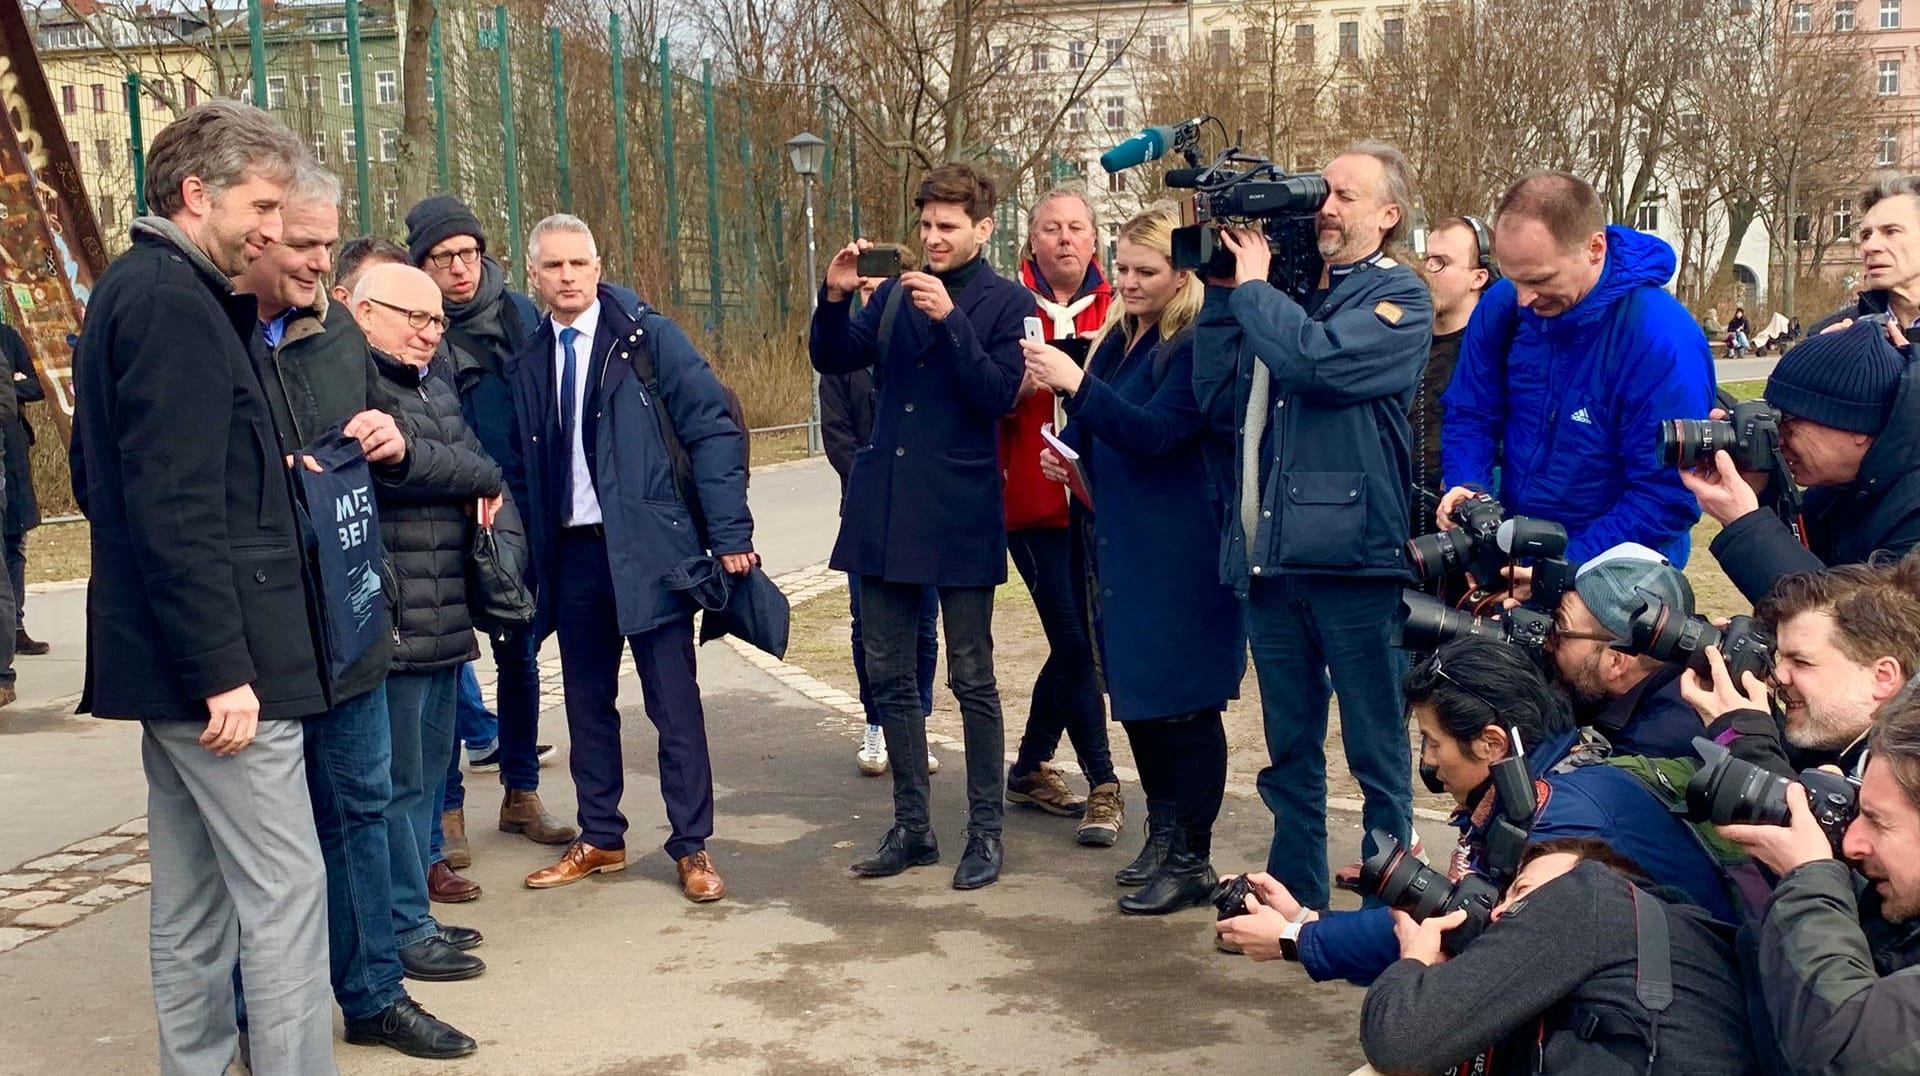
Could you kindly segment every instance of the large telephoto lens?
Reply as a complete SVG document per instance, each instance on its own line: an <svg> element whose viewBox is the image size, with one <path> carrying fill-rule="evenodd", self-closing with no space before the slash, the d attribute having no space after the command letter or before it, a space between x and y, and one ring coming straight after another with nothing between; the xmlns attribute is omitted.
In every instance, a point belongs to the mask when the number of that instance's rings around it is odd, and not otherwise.
<svg viewBox="0 0 1920 1076"><path fill-rule="evenodd" d="M1422 535L1411 540L1407 545L1417 579L1424 582L1442 578L1464 570L1473 547L1472 538L1463 530L1457 529Z"/></svg>
<svg viewBox="0 0 1920 1076"><path fill-rule="evenodd" d="M1661 458L1666 464L1676 466L1692 466L1703 460L1711 459L1717 450L1733 450L1736 442L1736 432L1732 423L1723 421L1674 419L1661 422L1662 440Z"/></svg>
<svg viewBox="0 0 1920 1076"><path fill-rule="evenodd" d="M1467 636L1480 636L1504 641L1508 636L1503 624L1449 607L1430 595L1416 591L1402 591L1400 622L1392 641L1393 645L1420 652L1432 651L1451 640Z"/></svg>
<svg viewBox="0 0 1920 1076"><path fill-rule="evenodd" d="M1690 819L1722 825L1736 823L1787 826L1790 819L1786 796L1790 780L1734 756L1725 747L1703 737L1696 737L1692 742L1703 763L1685 787Z"/></svg>

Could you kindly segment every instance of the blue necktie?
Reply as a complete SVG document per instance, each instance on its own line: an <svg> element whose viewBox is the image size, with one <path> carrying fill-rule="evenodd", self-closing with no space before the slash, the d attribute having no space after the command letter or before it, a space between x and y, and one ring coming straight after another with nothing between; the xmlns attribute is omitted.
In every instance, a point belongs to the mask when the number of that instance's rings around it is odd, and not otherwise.
<svg viewBox="0 0 1920 1076"><path fill-rule="evenodd" d="M560 390L561 417L563 517L571 517L573 501L573 474L572 470L574 435L577 423L577 410L575 385L577 375L575 343L582 334L576 328L568 327L561 330L559 340L564 352Z"/></svg>

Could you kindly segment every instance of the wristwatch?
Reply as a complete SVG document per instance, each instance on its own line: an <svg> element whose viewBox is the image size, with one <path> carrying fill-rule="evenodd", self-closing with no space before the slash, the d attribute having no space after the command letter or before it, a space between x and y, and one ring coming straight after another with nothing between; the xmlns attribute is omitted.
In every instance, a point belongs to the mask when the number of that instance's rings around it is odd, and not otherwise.
<svg viewBox="0 0 1920 1076"><path fill-rule="evenodd" d="M1289 962L1297 962L1299 958L1297 940L1304 926L1310 920L1308 912L1303 909L1298 919L1290 920L1282 931L1278 944L1281 957Z"/></svg>

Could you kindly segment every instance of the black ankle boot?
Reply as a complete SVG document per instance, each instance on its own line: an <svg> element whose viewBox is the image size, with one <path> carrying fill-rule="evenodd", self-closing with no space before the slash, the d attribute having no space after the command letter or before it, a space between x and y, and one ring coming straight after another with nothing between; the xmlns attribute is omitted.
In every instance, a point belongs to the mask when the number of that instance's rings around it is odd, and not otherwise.
<svg viewBox="0 0 1920 1076"><path fill-rule="evenodd" d="M1173 804L1149 800L1148 806L1148 827L1144 845L1136 859L1116 872L1114 876L1116 883L1125 886L1140 886L1150 881L1158 874L1165 863L1174 826Z"/></svg>
<svg viewBox="0 0 1920 1076"><path fill-rule="evenodd" d="M1184 837L1174 835L1166 862L1161 872L1139 890L1120 899L1118 905L1123 913L1140 915L1164 915L1186 908L1207 904L1218 879L1206 855L1191 851Z"/></svg>

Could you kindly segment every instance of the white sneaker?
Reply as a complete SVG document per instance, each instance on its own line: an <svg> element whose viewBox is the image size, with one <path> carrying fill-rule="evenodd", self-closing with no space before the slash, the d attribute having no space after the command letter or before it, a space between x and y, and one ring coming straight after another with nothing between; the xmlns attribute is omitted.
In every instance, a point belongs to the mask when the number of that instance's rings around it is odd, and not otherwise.
<svg viewBox="0 0 1920 1076"><path fill-rule="evenodd" d="M928 770L929 774L937 773L941 767L937 756L929 749L927 757Z"/></svg>
<svg viewBox="0 0 1920 1076"><path fill-rule="evenodd" d="M865 731L861 747L856 758L857 766L862 773L869 776L875 776L885 773L888 768L888 756L882 729L875 725L867 725Z"/></svg>

